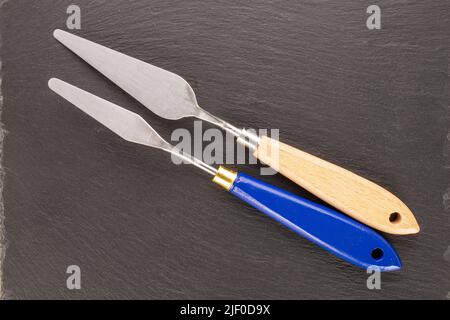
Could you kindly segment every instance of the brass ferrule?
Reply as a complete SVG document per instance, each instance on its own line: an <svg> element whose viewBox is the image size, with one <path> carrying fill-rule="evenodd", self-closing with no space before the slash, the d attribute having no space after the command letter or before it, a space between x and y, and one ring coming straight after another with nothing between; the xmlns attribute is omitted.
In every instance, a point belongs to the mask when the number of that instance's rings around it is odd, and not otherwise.
<svg viewBox="0 0 450 320"><path fill-rule="evenodd" d="M237 173L221 166L220 166L212 181L229 191L233 185L234 182L237 176Z"/></svg>

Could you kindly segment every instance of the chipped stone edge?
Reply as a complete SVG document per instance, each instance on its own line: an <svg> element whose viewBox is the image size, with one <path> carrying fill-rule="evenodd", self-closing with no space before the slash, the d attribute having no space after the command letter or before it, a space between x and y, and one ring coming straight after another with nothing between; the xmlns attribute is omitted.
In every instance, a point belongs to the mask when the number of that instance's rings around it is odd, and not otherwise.
<svg viewBox="0 0 450 320"><path fill-rule="evenodd" d="M0 31L0 300L5 298L4 288L3 269L3 262L5 258L6 244L6 239L4 223L5 216L4 212L3 197L3 184L4 180L3 157L3 143L5 131L4 132L3 122L1 121L1 117L3 109L2 81L3 80L2 73L2 68L1 51L2 43L1 28ZM0 11L3 6L8 0L0 0Z"/></svg>
<svg viewBox="0 0 450 320"><path fill-rule="evenodd" d="M446 135L446 139L444 143L444 156L445 162L444 167L445 171L450 171L450 153L447 152L450 150L450 129ZM448 185L442 197L444 210L448 215L450 212L450 185ZM444 260L448 263L450 263L450 243L443 255ZM450 125L450 103L447 108L448 108L447 119ZM445 299L450 300L450 287L449 290ZM450 80L450 68L448 74ZM450 226L450 215L449 217L449 228Z"/></svg>

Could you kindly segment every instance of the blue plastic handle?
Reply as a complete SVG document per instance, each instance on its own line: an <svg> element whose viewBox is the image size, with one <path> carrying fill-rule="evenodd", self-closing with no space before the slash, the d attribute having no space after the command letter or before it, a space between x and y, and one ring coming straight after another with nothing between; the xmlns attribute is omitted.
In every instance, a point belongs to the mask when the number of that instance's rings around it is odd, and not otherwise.
<svg viewBox="0 0 450 320"><path fill-rule="evenodd" d="M378 233L366 226L334 210L302 198L245 174L239 172L229 192L306 238L341 258L355 265L366 269L370 266L377 266L382 271L393 271L401 268L401 262L394 248Z"/></svg>

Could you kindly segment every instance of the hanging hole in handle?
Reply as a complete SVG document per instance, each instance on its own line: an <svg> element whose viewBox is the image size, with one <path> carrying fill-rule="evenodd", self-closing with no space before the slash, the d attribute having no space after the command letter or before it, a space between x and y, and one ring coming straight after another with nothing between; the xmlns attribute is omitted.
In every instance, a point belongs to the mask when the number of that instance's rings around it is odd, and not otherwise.
<svg viewBox="0 0 450 320"><path fill-rule="evenodd" d="M401 220L401 216L398 212L394 212L389 215L389 221L394 224L399 223Z"/></svg>
<svg viewBox="0 0 450 320"><path fill-rule="evenodd" d="M376 248L372 250L371 254L372 258L376 260L380 260L383 256L384 254L383 250L379 248Z"/></svg>

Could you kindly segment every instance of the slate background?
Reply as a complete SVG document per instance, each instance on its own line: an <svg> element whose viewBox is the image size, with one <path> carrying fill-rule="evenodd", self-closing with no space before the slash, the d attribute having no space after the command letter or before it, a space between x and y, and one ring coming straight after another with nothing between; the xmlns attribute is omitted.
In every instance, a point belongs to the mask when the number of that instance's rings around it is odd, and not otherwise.
<svg viewBox="0 0 450 320"><path fill-rule="evenodd" d="M140 113L167 139L175 128L193 128L193 120L167 121L152 114L53 39L52 29L65 28L66 8L73 1L39 1L18 0L1 2L0 17L3 105L1 119L6 133L3 154L6 254L3 265L4 297L15 299L169 298L372 299L435 298L444 300L450 290L449 263L443 256L449 245L449 212L448 13L447 1L376 1L382 10L382 30L368 31L365 25L368 1L117 1L75 1L82 9L82 29L74 33L180 74L194 87L200 106L236 125L260 128L280 128L282 140L357 172L390 189L410 206L422 227L421 234L410 236L386 236L397 249L404 263L403 271L382 275L382 290L370 291L366 288L367 274L295 235L209 183L208 178L194 167L173 165L167 154L124 142L48 90L47 79L55 76ZM65 287L67 265L78 264L82 272L82 291L70 291ZM280 175L263 179L309 198L315 199ZM240 165L241 170L258 175L259 165Z"/></svg>

